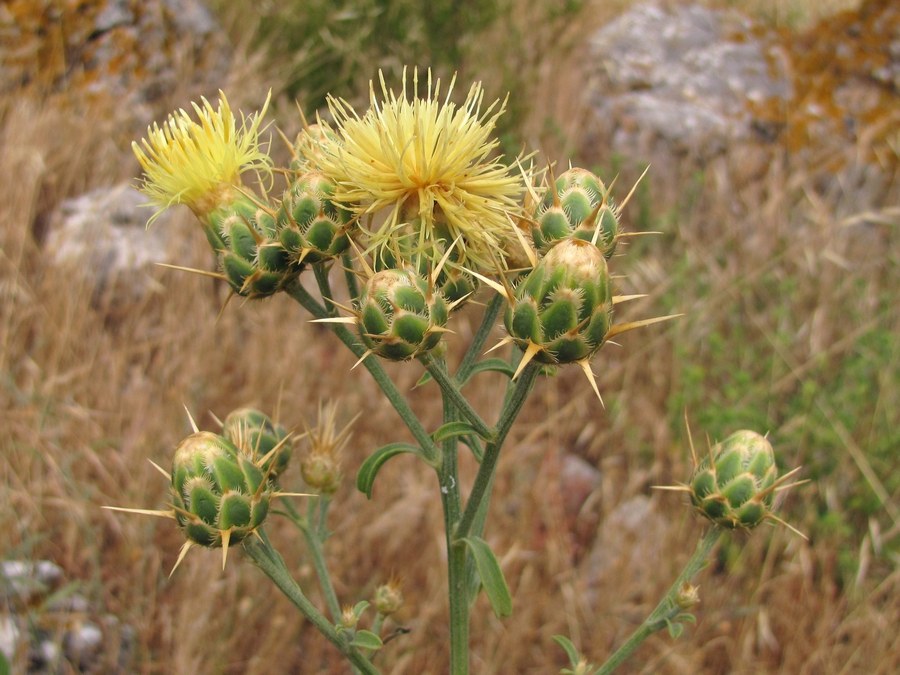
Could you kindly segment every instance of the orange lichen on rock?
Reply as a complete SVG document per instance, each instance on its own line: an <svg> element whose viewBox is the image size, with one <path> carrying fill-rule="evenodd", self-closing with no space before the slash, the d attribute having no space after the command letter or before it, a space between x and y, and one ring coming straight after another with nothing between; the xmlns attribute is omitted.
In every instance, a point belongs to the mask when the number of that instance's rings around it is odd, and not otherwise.
<svg viewBox="0 0 900 675"><path fill-rule="evenodd" d="M882 161L890 156L896 164L896 154L879 152L890 142L895 142L900 116L900 6L892 0L865 0L859 9L840 12L825 19L800 35L784 32L779 39L787 59L793 92L789 99L751 104L751 110L760 123L773 126L785 147L792 152L821 149L826 156L831 149L852 147L863 152L861 159ZM835 162L839 161L837 154L832 154Z"/></svg>
<svg viewBox="0 0 900 675"><path fill-rule="evenodd" d="M210 14L194 0L181 0L175 3L158 0L6 0L0 7L0 92L34 91L39 94L109 95L119 99L136 94L143 101L151 100L180 81L176 65L186 59L191 63L193 75L220 67L224 54L222 39Z"/></svg>

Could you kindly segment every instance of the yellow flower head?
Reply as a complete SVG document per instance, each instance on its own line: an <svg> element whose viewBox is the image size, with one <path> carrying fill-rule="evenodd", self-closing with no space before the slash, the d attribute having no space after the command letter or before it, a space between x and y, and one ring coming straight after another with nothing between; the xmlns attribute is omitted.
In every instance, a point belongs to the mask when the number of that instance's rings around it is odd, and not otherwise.
<svg viewBox="0 0 900 675"><path fill-rule="evenodd" d="M401 96L388 89L381 74L382 101L376 99L373 82L370 86L371 107L361 118L346 101L329 97L329 107L335 121L337 135L325 141L318 168L337 185L333 199L361 216L388 209L386 218L367 230L370 251L387 246L393 253L403 255L411 250L439 257L442 250L458 241L456 261L490 269L505 258L500 243L507 239L512 226L509 215L516 212L522 188L521 178L493 156L499 143L489 137L506 104L498 100L482 112L483 91L479 82L472 86L462 107L449 101L455 77L444 98L440 100L440 79L433 83L430 70L424 96L420 98L418 72L413 70L411 99L408 95L405 70Z"/></svg>
<svg viewBox="0 0 900 675"><path fill-rule="evenodd" d="M259 146L260 124L269 103L269 95L262 110L248 120L242 116L239 127L224 94L220 90L217 110L203 97L201 105L191 103L199 122L193 121L188 113L182 109L170 115L161 127L155 123L147 130L147 138L132 143L133 150L145 173L140 188L161 211L174 204L185 204L199 216L205 215L232 197L233 188L241 184L240 175L247 170L271 172L271 159Z"/></svg>

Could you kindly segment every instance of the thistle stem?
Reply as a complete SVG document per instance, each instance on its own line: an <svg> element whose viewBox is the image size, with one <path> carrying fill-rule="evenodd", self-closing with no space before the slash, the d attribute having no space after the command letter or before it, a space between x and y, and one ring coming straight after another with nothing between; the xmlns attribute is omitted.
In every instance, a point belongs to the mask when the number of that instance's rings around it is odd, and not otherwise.
<svg viewBox="0 0 900 675"><path fill-rule="evenodd" d="M486 509L495 470L503 443L514 421L521 410L535 380L540 371L540 364L530 363L524 368L511 394L507 399L492 435L492 440L486 445L483 458L462 516L453 534L454 541L459 541L469 535L478 514Z"/></svg>
<svg viewBox="0 0 900 675"><path fill-rule="evenodd" d="M701 538L693 554L686 564L682 571L658 605L648 617L618 650L617 649L593 675L607 675L629 658L634 651L647 637L667 626L668 622L684 611L676 602L676 596L685 584L689 582L705 565L710 552L721 536L722 532L719 528L713 527Z"/></svg>
<svg viewBox="0 0 900 675"><path fill-rule="evenodd" d="M457 442L454 437L443 441L442 463L438 470L438 475L445 525L445 532L447 545L450 637L450 675L467 675L469 666L469 610L466 569L467 549L461 542L454 542L453 533L460 517L461 502L458 477ZM442 386L443 418L444 423L455 421L458 417L453 398L446 388ZM444 367L441 362L439 371Z"/></svg>
<svg viewBox="0 0 900 675"><path fill-rule="evenodd" d="M426 353L418 358L432 377L439 385L444 395L448 397L452 404L472 426L482 438L489 439L493 436L492 431L462 394L454 381L447 372L445 363Z"/></svg>
<svg viewBox="0 0 900 675"><path fill-rule="evenodd" d="M340 604L338 600L324 556L324 530L320 527L312 527L312 521L311 516L315 513L321 513L322 508L327 509L327 505L316 509L311 502L306 517L301 516L294 505L287 499L282 499L285 509L284 513L295 525L303 535L309 551L312 557L313 563L326 604L333 621L337 622L341 616Z"/></svg>
<svg viewBox="0 0 900 675"><path fill-rule="evenodd" d="M330 642L346 657L355 668L366 675L377 675L378 671L370 661L354 647L350 646L346 638L340 634L321 612L308 600L297 583L289 573L282 558L269 542L263 533L260 538L248 537L243 544L244 550L257 566L323 635Z"/></svg>
<svg viewBox="0 0 900 675"><path fill-rule="evenodd" d="M468 378L476 362L482 351L502 307L504 299L500 294L495 294L486 307L480 327L476 332L456 372L455 379L461 386Z"/></svg>

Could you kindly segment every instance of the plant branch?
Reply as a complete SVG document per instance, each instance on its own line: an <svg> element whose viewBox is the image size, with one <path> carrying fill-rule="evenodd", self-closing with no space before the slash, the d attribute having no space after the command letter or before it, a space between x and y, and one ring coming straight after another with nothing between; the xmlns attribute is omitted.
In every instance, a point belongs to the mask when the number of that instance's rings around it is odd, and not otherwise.
<svg viewBox="0 0 900 675"><path fill-rule="evenodd" d="M264 533L259 538L252 536L244 540L243 549L260 570L273 581L278 588L301 612L351 663L360 672L366 675L378 675L378 671L371 662L345 639L326 618L306 597L297 583L289 573L279 553L272 547Z"/></svg>
<svg viewBox="0 0 900 675"><path fill-rule="evenodd" d="M486 503L489 499L493 476L503 443L517 416L521 410L540 370L541 365L533 362L524 368L512 392L507 398L490 442L486 446L483 458L464 511L454 533L454 540L457 541L468 536L479 512L486 508Z"/></svg>
<svg viewBox="0 0 900 675"><path fill-rule="evenodd" d="M688 561L680 574L658 605L643 623L613 655L596 671L593 675L607 675L629 658L633 651L650 635L666 627L671 620L685 611L676 603L676 597L681 590L706 564L710 552L721 536L723 530L714 526L703 537L698 544L693 555Z"/></svg>
<svg viewBox="0 0 900 675"><path fill-rule="evenodd" d="M426 353L418 358L432 377L439 385L444 395L451 401L453 405L471 425L482 438L489 439L493 436L493 432L481 418L468 401L462 394L454 381L447 372L445 364Z"/></svg>

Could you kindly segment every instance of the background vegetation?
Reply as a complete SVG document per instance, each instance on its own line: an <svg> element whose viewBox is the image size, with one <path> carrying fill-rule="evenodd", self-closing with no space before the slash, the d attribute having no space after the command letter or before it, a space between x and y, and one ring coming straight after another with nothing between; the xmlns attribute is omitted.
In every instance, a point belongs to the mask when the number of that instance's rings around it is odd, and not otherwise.
<svg viewBox="0 0 900 675"><path fill-rule="evenodd" d="M678 570L700 528L676 494L654 494L649 486L681 480L689 469L683 418L686 410L696 439L716 439L741 426L769 432L783 465L803 464L810 484L790 494L782 515L811 536L809 544L773 528L734 538L702 578L698 624L679 641L654 637L636 656L629 673L891 673L900 671L894 638L900 615L898 502L900 430L900 225L896 144L881 191L854 184L823 187L786 155L751 190L722 191L718 165L649 175L626 212L626 229L663 232L634 240L616 261L623 292L650 292L631 312L636 316L683 310L683 320L628 335L595 361L606 408L601 409L579 373L566 370L540 382L501 462L489 537L499 553L516 601L513 618L500 623L485 606L475 624L475 673L553 673L566 663L550 636L565 632L597 662L644 616ZM345 421L361 411L345 460L349 476L370 450L395 438L395 415L327 333L309 325L287 297L222 308L223 289L200 277L158 270L163 292L131 307L94 302L80 274L48 265L41 239L47 216L65 198L136 175L116 109L73 111L38 97L18 95L0 99L0 492L0 518L7 524L2 559L53 559L91 600L136 628L136 670L148 673L342 672L330 651L251 566L235 561L220 573L218 555L194 554L168 579L181 538L169 522L105 513L100 504L159 507L167 487L146 459L167 465L172 447L188 432L185 405L210 429L212 418L246 403L275 411L289 427L313 421L319 399L339 398ZM258 105L266 88L275 87L277 123L290 134L300 126L293 97L312 115L327 90L360 101L378 65L393 73L404 63L430 64L442 75L458 69L461 84L484 79L490 99L511 90L505 147L540 147L549 159L584 163L626 186L643 170L641 157L612 157L600 139L583 137L584 38L628 2L481 0L469 3L363 0L338 4L313 0L301 3L223 3L223 18L240 50L225 89L236 104ZM354 602L393 574L401 578L407 601L398 623L412 630L385 649L385 672L440 673L446 660L440 515L430 472L401 458L386 468L369 503L348 484L338 493L330 552L341 598ZM625 551L598 576L586 565L601 523L620 506L644 495L653 507L622 539ZM797 30L850 2L728 2L786 30ZM567 507L564 474L568 454L600 468L600 483L576 512ZM180 264L208 267L206 244L185 213L169 232L186 245ZM295 536L282 549L302 580L314 580ZM439 413L427 387L412 395L413 405L437 427ZM490 420L497 408L487 383L474 401ZM391 371L409 389L421 374L412 366ZM471 329L464 317L451 346Z"/></svg>

